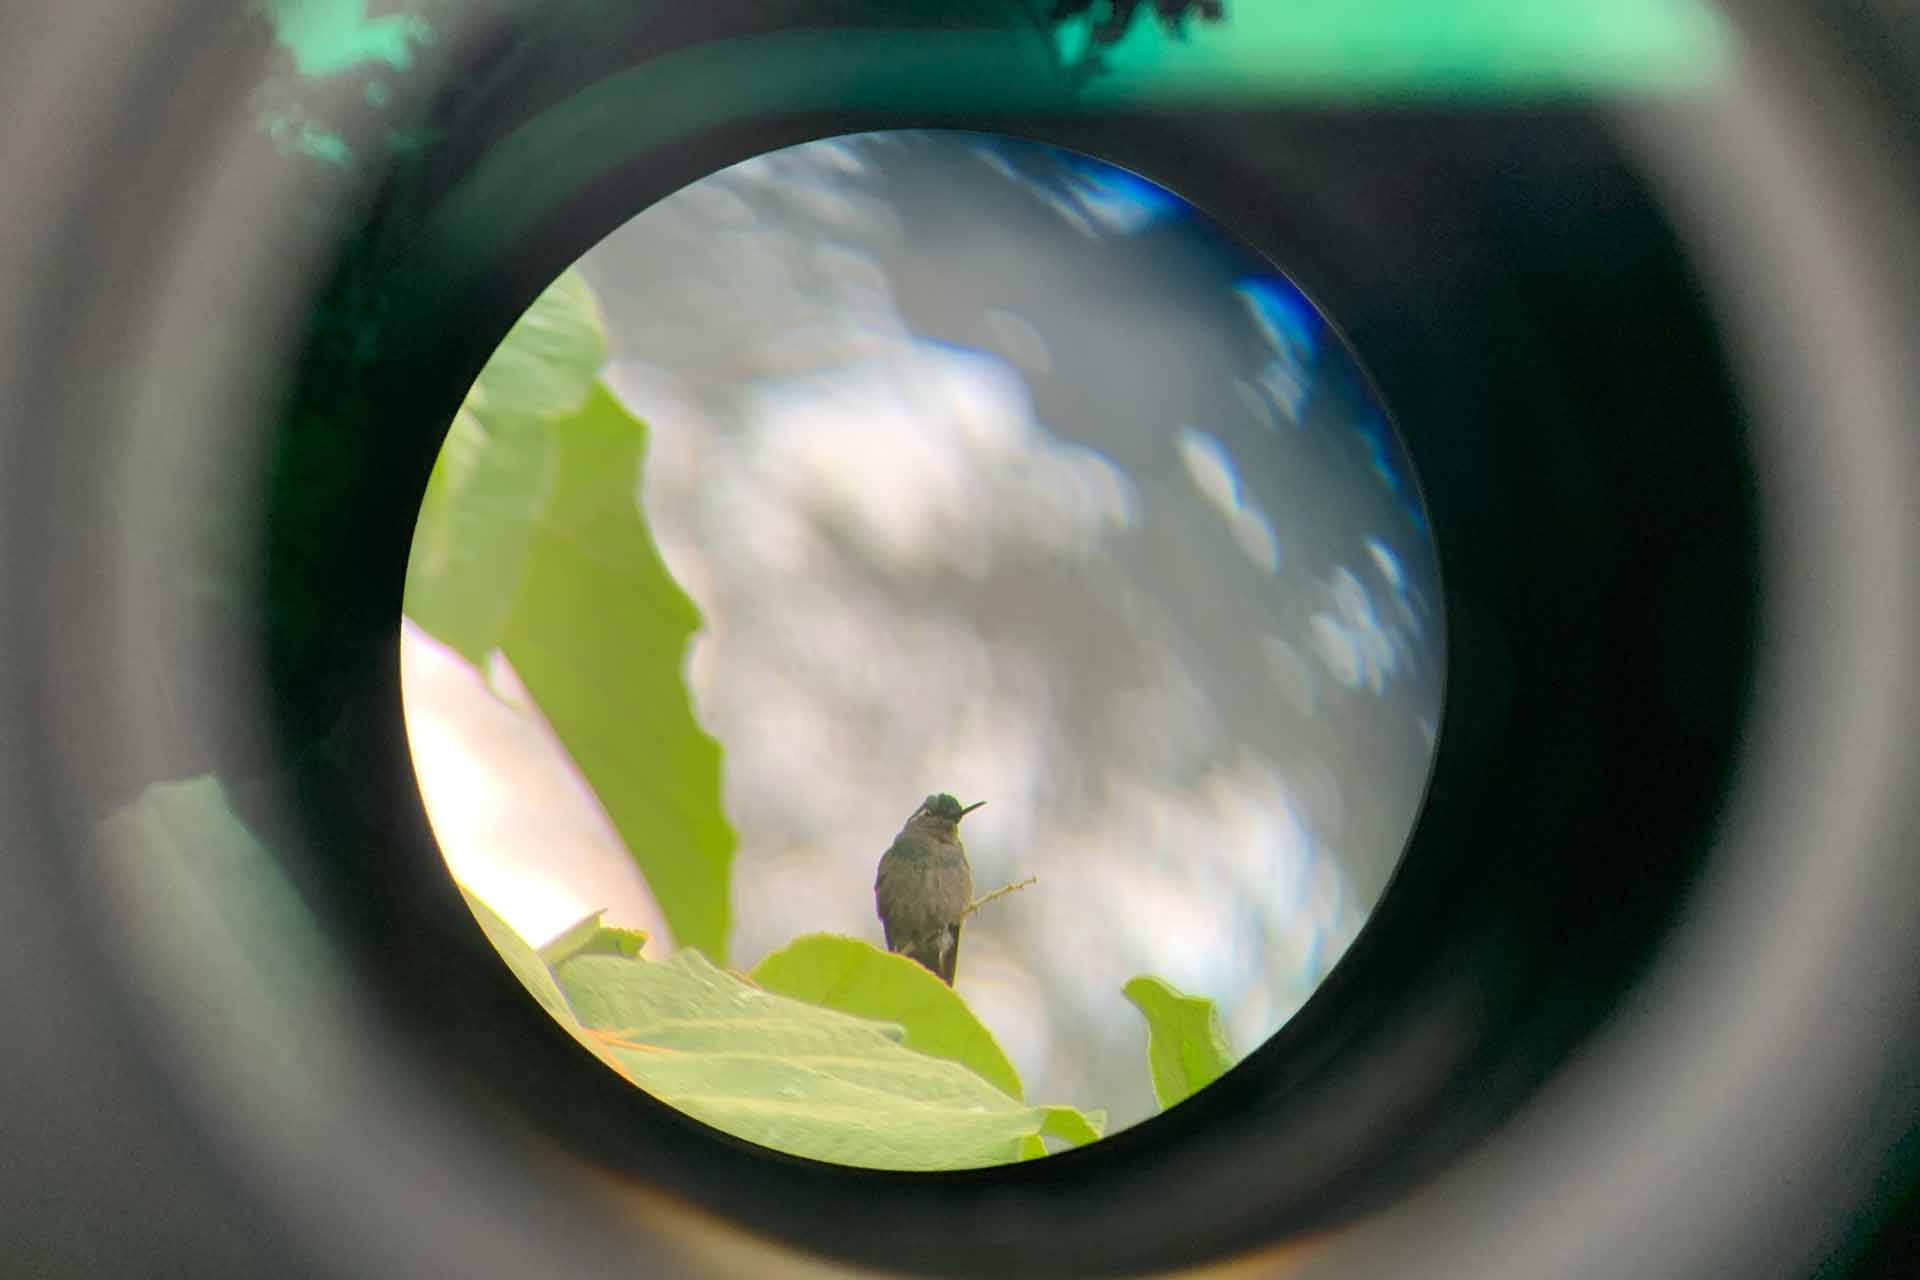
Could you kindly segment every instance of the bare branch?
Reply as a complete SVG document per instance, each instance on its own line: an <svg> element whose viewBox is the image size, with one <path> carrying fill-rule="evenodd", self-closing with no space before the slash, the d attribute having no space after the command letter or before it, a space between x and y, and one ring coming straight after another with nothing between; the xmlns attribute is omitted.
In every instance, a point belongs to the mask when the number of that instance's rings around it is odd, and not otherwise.
<svg viewBox="0 0 1920 1280"><path fill-rule="evenodd" d="M1038 875L1032 875L1022 881L1007 884L970 903L962 913L961 918L963 920L981 907L1003 896L1036 883Z"/></svg>

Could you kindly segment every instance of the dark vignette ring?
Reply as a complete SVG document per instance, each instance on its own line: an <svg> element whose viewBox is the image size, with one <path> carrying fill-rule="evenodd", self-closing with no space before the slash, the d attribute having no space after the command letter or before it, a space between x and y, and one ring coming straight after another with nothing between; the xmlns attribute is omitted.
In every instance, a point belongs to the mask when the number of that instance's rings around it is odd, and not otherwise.
<svg viewBox="0 0 1920 1280"><path fill-rule="evenodd" d="M301 807L325 856L302 870L366 959L365 974L434 1071L471 1073L577 1152L796 1243L874 1265L1111 1269L1182 1263L1329 1226L1394 1196L1501 1119L1631 983L1694 873L1726 773L1748 666L1756 590L1751 505L1737 415L1699 294L1657 210L1598 117L1570 106L1515 119L1462 110L1084 116L877 106L869 110L761 114L596 167L583 135L572 163L587 179L487 257L424 236L439 194L414 174L391 178L324 296L283 438L271 513L274 694L296 757L358 700L363 733L304 774ZM797 140L872 127L992 128L1077 147L1144 173L1207 206L1303 282L1349 330L1397 413L1426 488L1448 583L1453 659L1433 793L1407 860L1377 917L1310 1007L1227 1079L1176 1112L1089 1149L1028 1166L918 1179L817 1165L753 1149L692 1124L610 1076L550 1026L489 955L431 849L400 728L394 628L416 504L446 422L491 347L547 280L631 213L714 168ZM555 80L587 86L612 42L575 35L455 117L443 151L485 162L486 141L456 131L476 117L497 136L547 105ZM343 339L380 312L380 347L370 354ZM601 82L596 112L644 111ZM489 993L449 1019L448 985ZM1664 626L1646 626L1647 594L1670 596ZM866 1206L857 1236L837 1221L848 1203ZM351 461L341 455L340 424L356 424ZM509 170L493 190L524 192Z"/></svg>

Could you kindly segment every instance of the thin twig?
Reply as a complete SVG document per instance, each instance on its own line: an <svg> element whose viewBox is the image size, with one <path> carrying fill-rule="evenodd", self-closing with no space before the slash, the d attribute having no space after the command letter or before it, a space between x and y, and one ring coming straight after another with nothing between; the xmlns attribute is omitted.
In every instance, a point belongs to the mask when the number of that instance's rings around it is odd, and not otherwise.
<svg viewBox="0 0 1920 1280"><path fill-rule="evenodd" d="M972 902L963 911L961 919L963 920L981 907L1012 892L1037 883L1037 875L1032 875L1022 881L1007 884Z"/></svg>

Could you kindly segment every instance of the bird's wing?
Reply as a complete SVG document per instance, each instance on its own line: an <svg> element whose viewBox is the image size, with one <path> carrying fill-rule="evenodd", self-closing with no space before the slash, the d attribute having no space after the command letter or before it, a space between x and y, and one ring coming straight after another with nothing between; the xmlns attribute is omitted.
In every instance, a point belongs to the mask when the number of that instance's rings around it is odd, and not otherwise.
<svg viewBox="0 0 1920 1280"><path fill-rule="evenodd" d="M929 925L958 922L971 901L972 882L969 865L962 856L938 863L928 869L924 897L929 905Z"/></svg>
<svg viewBox="0 0 1920 1280"><path fill-rule="evenodd" d="M896 862L890 848L880 861L876 877L874 891L876 910L883 926L883 932L888 950L893 951L897 949L894 930L885 910L885 889L896 866Z"/></svg>
<svg viewBox="0 0 1920 1280"><path fill-rule="evenodd" d="M915 881L925 873L914 861L898 852L899 840L881 858L875 882L876 912L880 917L889 950L900 950L911 940L926 934L936 922L924 901L924 893L914 893ZM891 900L895 913L890 918L885 907Z"/></svg>

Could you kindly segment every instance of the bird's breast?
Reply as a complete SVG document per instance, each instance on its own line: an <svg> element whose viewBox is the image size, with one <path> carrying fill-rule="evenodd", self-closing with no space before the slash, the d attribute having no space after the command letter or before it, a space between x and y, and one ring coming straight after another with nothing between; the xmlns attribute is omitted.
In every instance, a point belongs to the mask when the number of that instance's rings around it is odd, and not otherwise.
<svg viewBox="0 0 1920 1280"><path fill-rule="evenodd" d="M971 898L971 874L963 851L957 843L936 843L904 839L897 840L882 858L875 886L881 912L895 926L911 930L928 929L957 922Z"/></svg>

